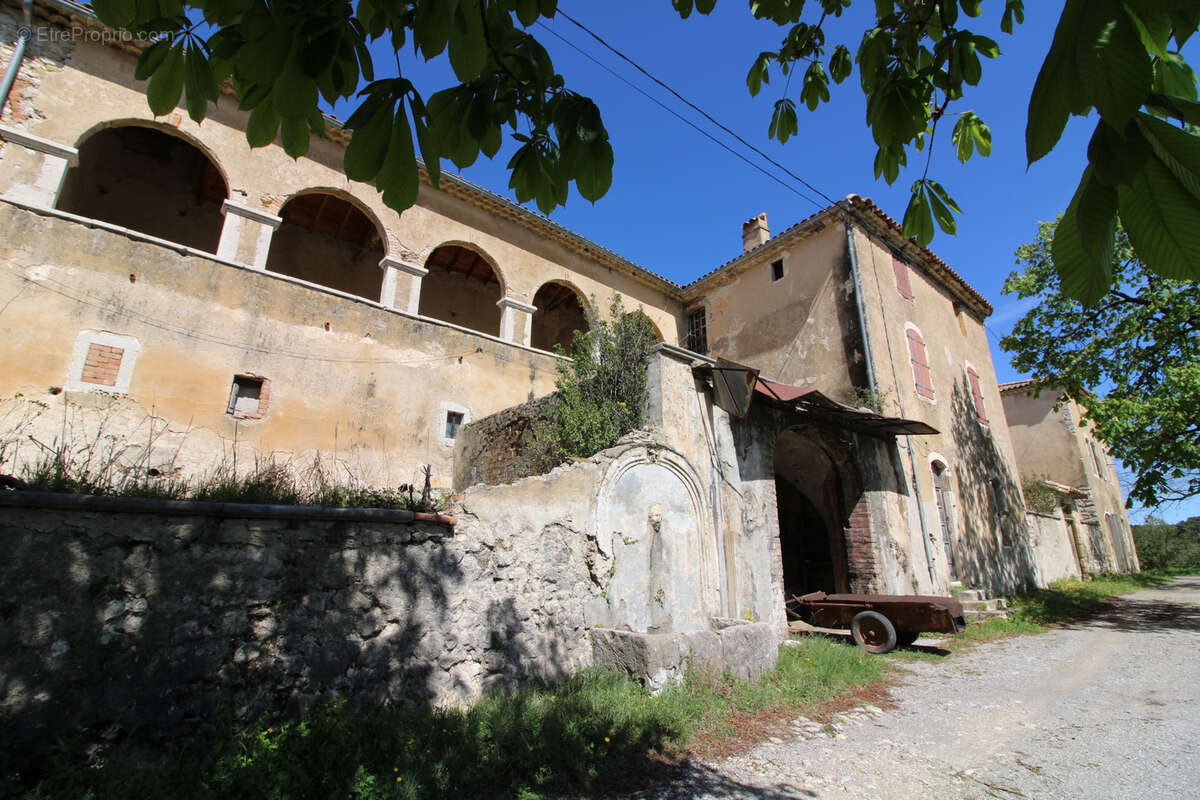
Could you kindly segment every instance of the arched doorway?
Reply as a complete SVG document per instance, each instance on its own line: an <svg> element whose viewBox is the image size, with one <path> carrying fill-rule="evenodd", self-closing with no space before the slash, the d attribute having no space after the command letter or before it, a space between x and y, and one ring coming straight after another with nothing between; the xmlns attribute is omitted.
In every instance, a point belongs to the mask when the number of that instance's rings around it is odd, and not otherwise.
<svg viewBox="0 0 1200 800"><path fill-rule="evenodd" d="M497 270L478 252L460 245L448 244L436 248L424 264L429 273L422 278L418 314L493 335L499 335L501 311L497 303L503 296L503 288Z"/></svg>
<svg viewBox="0 0 1200 800"><path fill-rule="evenodd" d="M372 300L379 300L383 274L379 264L386 252L379 225L354 203L328 192L314 191L292 196L278 212L283 221L272 237L266 268L271 271Z"/></svg>
<svg viewBox="0 0 1200 800"><path fill-rule="evenodd" d="M842 491L838 471L823 447L810 435L798 430L786 430L779 435L775 448L774 469L785 597L816 591L845 592L849 590L845 548Z"/></svg>
<svg viewBox="0 0 1200 800"><path fill-rule="evenodd" d="M531 346L543 350L553 350L557 344L569 354L575 331L589 331L586 313L580 296L572 287L558 282L549 282L540 287L534 297L533 304L537 310L532 317Z"/></svg>
<svg viewBox="0 0 1200 800"><path fill-rule="evenodd" d="M79 164L68 170L57 205L60 210L113 224L203 251L216 253L224 221L221 208L228 195L228 186L219 169L201 150L182 138L155 128L137 125L126 125L98 130L79 145Z"/></svg>

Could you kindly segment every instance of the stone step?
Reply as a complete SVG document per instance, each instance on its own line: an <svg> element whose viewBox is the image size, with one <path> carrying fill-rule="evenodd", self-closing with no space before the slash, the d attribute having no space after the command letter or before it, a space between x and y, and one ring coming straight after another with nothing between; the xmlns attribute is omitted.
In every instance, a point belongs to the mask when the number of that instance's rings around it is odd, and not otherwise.
<svg viewBox="0 0 1200 800"><path fill-rule="evenodd" d="M995 598L991 599L981 599L959 600L965 611L990 611L1003 610L1007 608L1007 603L1005 599L1001 598Z"/></svg>
<svg viewBox="0 0 1200 800"><path fill-rule="evenodd" d="M992 610L964 610L964 618L969 623L978 623L997 618L1008 618L1008 611L1001 609L994 609Z"/></svg>
<svg viewBox="0 0 1200 800"><path fill-rule="evenodd" d="M982 590L974 589L965 589L954 593L955 598L961 602L979 601L986 599L986 594Z"/></svg>

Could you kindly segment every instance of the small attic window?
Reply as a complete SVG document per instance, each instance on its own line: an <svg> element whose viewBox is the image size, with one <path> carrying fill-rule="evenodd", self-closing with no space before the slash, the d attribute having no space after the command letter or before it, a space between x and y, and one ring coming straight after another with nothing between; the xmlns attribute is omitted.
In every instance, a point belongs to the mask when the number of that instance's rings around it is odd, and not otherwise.
<svg viewBox="0 0 1200 800"><path fill-rule="evenodd" d="M456 439L460 428L464 420L464 413L453 411L448 411L446 414L444 439Z"/></svg>
<svg viewBox="0 0 1200 800"><path fill-rule="evenodd" d="M784 277L784 272L783 259L774 261L771 265L771 278L772 282L776 282L780 280Z"/></svg>
<svg viewBox="0 0 1200 800"><path fill-rule="evenodd" d="M235 375L232 383L229 401L226 413L237 419L260 419L265 417L269 398L269 381L259 376L247 375Z"/></svg>

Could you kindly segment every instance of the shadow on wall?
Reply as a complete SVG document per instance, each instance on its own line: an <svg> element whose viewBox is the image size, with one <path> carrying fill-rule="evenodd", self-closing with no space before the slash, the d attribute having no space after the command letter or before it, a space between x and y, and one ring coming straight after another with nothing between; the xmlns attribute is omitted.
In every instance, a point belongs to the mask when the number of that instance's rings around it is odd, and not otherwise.
<svg viewBox="0 0 1200 800"><path fill-rule="evenodd" d="M962 532L955 544L954 553L957 576L966 586L984 589L997 593L1010 594L1032 588L1035 581L1035 563L1017 476L1009 468L994 441L990 427L978 421L969 387L965 379L956 381L950 402L953 422L951 434L959 450L954 472L962 511Z"/></svg>
<svg viewBox="0 0 1200 800"><path fill-rule="evenodd" d="M99 744L114 745L131 738L153 752L202 729L215 708L226 705L239 720L269 712L298 713L324 696L341 695L360 705L404 704L426 706L445 694L469 694L469 677L448 667L452 658L491 666L505 680L509 659L522 660L511 627L500 627L500 638L474 640L449 625L455 590L464 580L461 562L443 542L452 532L440 525L230 519L115 513L74 513L10 508L0 524L7 550L0 572L0 697L6 746L37 767L61 737L84 731ZM513 612L501 607L481 610L500 625Z"/></svg>

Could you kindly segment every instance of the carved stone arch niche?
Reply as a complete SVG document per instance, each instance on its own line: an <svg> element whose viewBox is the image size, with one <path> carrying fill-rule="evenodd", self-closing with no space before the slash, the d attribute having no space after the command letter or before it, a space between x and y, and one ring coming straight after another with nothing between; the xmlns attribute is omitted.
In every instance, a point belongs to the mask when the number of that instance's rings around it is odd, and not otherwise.
<svg viewBox="0 0 1200 800"><path fill-rule="evenodd" d="M602 622L606 627L651 633L710 629L710 618L720 613L719 577L715 535L700 479L688 460L673 451L654 447L636 447L619 456L608 468L597 496L596 527L599 550L612 559L612 572L606 591Z"/></svg>

